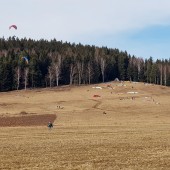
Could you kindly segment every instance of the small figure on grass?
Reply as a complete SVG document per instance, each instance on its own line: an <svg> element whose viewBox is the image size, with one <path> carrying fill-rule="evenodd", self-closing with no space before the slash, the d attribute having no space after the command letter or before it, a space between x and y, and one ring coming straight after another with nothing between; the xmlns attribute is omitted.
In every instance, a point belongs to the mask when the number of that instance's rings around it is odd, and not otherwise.
<svg viewBox="0 0 170 170"><path fill-rule="evenodd" d="M53 125L50 121L48 124L48 128L50 129L54 126Z"/></svg>

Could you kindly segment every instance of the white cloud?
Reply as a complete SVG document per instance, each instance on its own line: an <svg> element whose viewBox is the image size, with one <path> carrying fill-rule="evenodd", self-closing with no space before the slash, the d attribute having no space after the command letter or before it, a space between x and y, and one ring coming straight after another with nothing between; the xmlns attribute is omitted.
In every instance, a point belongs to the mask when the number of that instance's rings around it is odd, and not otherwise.
<svg viewBox="0 0 170 170"><path fill-rule="evenodd" d="M17 34L22 37L23 36L31 37L36 38L53 38L55 37L59 39L72 40L79 38L79 36L84 36L92 34L98 36L108 34L120 34L124 32L129 32L133 31L154 25L165 24L170 24L170 1L168 0L124 0L56 0L12 0L5 0L2 4L2 9L0 14L1 24L6 26L2 30L7 36L10 32L6 29L10 23L15 23L19 26Z"/></svg>

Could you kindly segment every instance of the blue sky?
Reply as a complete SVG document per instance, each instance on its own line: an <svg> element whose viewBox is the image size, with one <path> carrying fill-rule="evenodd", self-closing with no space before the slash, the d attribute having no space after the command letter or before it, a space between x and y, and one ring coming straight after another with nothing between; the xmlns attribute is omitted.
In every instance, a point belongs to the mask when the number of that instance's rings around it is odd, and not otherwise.
<svg viewBox="0 0 170 170"><path fill-rule="evenodd" d="M139 57L148 58L151 56L155 59L170 58L170 1L168 0L93 0L0 0L1 7L0 14L0 37L7 37L15 35L20 38L45 39L49 40L55 38L58 40L92 45L99 46L106 46L110 48L118 48L123 51L126 51L132 55ZM13 29L9 30L9 25L16 24L18 28L17 31Z"/></svg>

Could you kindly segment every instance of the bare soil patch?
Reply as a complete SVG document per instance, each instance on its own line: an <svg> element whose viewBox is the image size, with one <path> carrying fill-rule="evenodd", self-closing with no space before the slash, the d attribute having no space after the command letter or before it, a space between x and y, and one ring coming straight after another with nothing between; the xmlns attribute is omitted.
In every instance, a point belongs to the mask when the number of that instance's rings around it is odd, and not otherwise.
<svg viewBox="0 0 170 170"><path fill-rule="evenodd" d="M54 120L55 122L56 116L55 114L45 114L43 115L31 115L27 116L11 117L0 117L0 127L8 127L25 126L45 126L49 123L47 122L52 122L53 124Z"/></svg>

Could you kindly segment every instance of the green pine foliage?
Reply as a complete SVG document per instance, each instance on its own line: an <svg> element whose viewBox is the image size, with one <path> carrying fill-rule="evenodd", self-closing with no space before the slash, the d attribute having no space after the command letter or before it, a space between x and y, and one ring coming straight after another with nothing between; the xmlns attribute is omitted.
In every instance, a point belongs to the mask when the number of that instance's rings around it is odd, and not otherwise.
<svg viewBox="0 0 170 170"><path fill-rule="evenodd" d="M132 56L125 51L121 51L118 49L104 47L100 47L71 43L54 40L49 41L42 39L37 41L30 39L21 39L14 37L9 37L8 39L0 38L0 91L7 91L19 89L30 88L52 87L54 86L71 84L76 85L96 83L111 81L117 78L123 81L134 81L151 83L164 85L166 86L170 86L170 60L161 60L153 61L152 56L148 59L144 59L134 56ZM22 58L27 56L28 63Z"/></svg>

